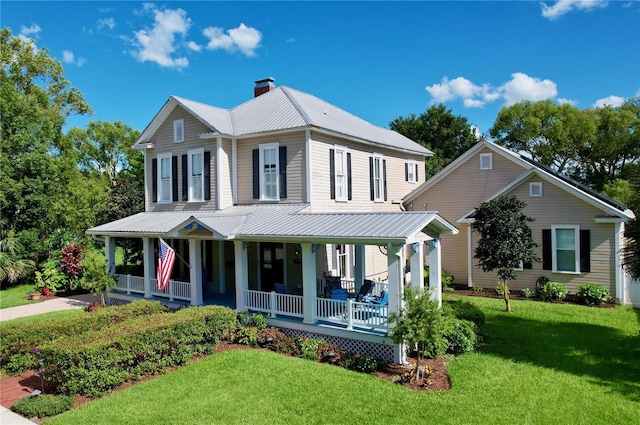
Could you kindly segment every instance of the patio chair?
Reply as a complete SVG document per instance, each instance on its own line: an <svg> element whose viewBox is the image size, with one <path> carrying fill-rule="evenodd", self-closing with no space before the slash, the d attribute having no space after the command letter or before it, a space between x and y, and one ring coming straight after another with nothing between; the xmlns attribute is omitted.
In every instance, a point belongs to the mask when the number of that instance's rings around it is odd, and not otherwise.
<svg viewBox="0 0 640 425"><path fill-rule="evenodd" d="M346 289L339 288L341 289L335 289L331 290L330 297L331 299L336 300L346 301L348 297L348 294Z"/></svg>
<svg viewBox="0 0 640 425"><path fill-rule="evenodd" d="M342 277L336 276L338 277L330 276L325 278L325 282L324 295L325 298L331 298L331 291L335 289L342 289L341 278Z"/></svg>
<svg viewBox="0 0 640 425"><path fill-rule="evenodd" d="M285 284L279 283L275 283L275 291L276 293L285 294L287 293L287 288Z"/></svg>
<svg viewBox="0 0 640 425"><path fill-rule="evenodd" d="M379 307L380 306L384 306L388 305L389 300L389 296L387 291L382 291L380 297L363 297L363 302Z"/></svg>
<svg viewBox="0 0 640 425"><path fill-rule="evenodd" d="M364 297L371 297L371 294L374 288L374 282L371 280L364 280L364 282L356 296L356 302L363 302Z"/></svg>

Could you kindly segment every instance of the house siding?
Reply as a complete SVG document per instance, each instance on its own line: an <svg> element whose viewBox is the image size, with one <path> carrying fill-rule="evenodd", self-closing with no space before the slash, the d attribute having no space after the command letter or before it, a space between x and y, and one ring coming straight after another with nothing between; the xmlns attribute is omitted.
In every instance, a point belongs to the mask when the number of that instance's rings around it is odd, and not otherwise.
<svg viewBox="0 0 640 425"><path fill-rule="evenodd" d="M217 151L219 155L218 162L220 165L219 175L220 181L220 203L219 208L224 209L233 206L232 172L232 139L222 139L221 149Z"/></svg>
<svg viewBox="0 0 640 425"><path fill-rule="evenodd" d="M170 211L193 211L212 210L217 208L216 203L216 145L215 141L201 139L198 135L211 130L182 108L178 106L171 113L150 140L155 144L154 148L146 151L146 169L145 210L153 212ZM186 155L189 150L203 147L205 151L209 151L211 156L210 165L211 199L203 202L190 202L182 201L182 155ZM153 202L152 184L153 178L151 163L159 155L168 152L173 156L178 157L178 168L177 172L179 193L178 201L164 204ZM173 120L184 119L184 141L179 143L173 143Z"/></svg>
<svg viewBox="0 0 640 425"><path fill-rule="evenodd" d="M405 182L405 165L408 160L412 160L419 164L423 164L423 157L419 155L400 153L396 151L369 146L313 132L311 146L311 181L313 198L312 203L313 212L332 211L398 211L400 206L392 204L392 201L401 199L419 185L421 181L414 183ZM352 177L352 201L337 201L331 198L330 150L337 146L344 147L351 155ZM370 182L369 161L374 153L381 154L386 162L387 181L387 202L375 202L370 199ZM420 165L419 170L419 178L424 180L424 166Z"/></svg>
<svg viewBox="0 0 640 425"><path fill-rule="evenodd" d="M447 274L454 277L453 283L463 284L468 282L468 273L467 224L455 222L462 216L484 200L495 193L524 172L525 168L485 147L473 155L446 176L418 196L407 205L407 209L411 211L438 211L440 215L458 227L460 233L441 238L443 256L442 265ZM493 170L480 170L480 154L493 152Z"/></svg>
<svg viewBox="0 0 640 425"><path fill-rule="evenodd" d="M252 151L259 148L259 144L279 142L279 146L287 146L287 198L279 201L281 203L297 203L306 202L305 136L303 132L282 135L238 140L237 145L237 174L238 178L237 187L238 204L253 204L261 201L253 198L253 168Z"/></svg>

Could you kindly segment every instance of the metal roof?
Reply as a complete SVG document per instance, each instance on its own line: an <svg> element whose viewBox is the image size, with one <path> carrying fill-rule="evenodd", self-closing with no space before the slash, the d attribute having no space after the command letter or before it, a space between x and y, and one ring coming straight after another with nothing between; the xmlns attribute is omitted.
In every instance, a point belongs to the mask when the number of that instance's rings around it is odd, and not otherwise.
<svg viewBox="0 0 640 425"><path fill-rule="evenodd" d="M424 147L397 132L374 125L329 103L314 96L285 86L281 86L248 101L231 109L223 109L175 96L171 96L161 110L143 132L134 145L139 147L149 141L174 108L179 105L193 115L211 130L210 135L220 134L232 137L244 137L272 132L311 128L354 139L368 144L429 156L434 154Z"/></svg>
<svg viewBox="0 0 640 425"><path fill-rule="evenodd" d="M176 236L200 226L214 233L214 237L226 239L255 240L274 240L304 242L347 241L354 243L402 243L415 238L424 233L437 234L455 234L458 230L435 212L387 212L365 213L306 213L307 204L274 204L261 205L235 206L222 211L206 212L145 212L89 229L86 233L94 235L125 236Z"/></svg>

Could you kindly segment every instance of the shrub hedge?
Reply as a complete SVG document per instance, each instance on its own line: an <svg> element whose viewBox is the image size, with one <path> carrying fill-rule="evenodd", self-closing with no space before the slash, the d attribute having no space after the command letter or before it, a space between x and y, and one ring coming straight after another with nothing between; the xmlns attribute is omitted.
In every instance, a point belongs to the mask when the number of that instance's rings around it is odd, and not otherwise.
<svg viewBox="0 0 640 425"><path fill-rule="evenodd" d="M29 396L21 399L11 406L11 410L27 418L53 416L64 412L68 410L73 406L74 400L73 396L57 395L48 395Z"/></svg>
<svg viewBox="0 0 640 425"><path fill-rule="evenodd" d="M163 304L157 301L140 300L129 304L99 309L89 314L70 317L49 322L45 325L41 324L9 324L2 326L0 336L1 357L0 361L8 374L19 374L25 371L36 367L39 356L39 347L62 337L77 336L91 331L95 331L140 316L146 316L167 313L167 309Z"/></svg>
<svg viewBox="0 0 640 425"><path fill-rule="evenodd" d="M44 378L58 387L59 392L66 394L80 394L95 396L113 388L129 379L137 379L145 375L158 373L169 367L182 365L195 356L212 352L217 344L232 333L236 323L236 313L229 308L218 306L208 306L183 309L171 314L157 314L151 318L142 316L118 323L111 326L73 336L62 337L39 348Z"/></svg>

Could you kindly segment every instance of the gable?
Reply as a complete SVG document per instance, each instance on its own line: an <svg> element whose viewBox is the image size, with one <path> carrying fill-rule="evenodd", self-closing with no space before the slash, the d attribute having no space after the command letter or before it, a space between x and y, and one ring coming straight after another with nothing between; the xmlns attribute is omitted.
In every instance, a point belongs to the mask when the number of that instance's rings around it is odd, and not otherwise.
<svg viewBox="0 0 640 425"><path fill-rule="evenodd" d="M196 142L200 146L203 142L200 138L200 134L211 130L185 109L178 105L169 113L167 117L157 129L156 131L149 135L149 141L154 143L155 152L174 149L174 145L178 149L183 150L183 144L185 148L190 147L190 143ZM184 142L174 143L173 126L174 120L184 120Z"/></svg>

